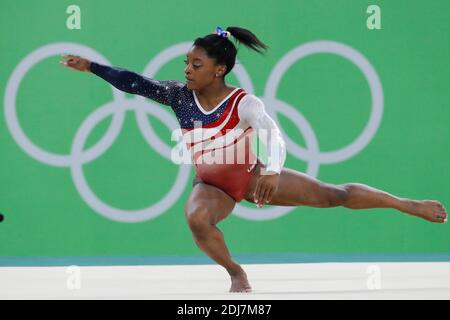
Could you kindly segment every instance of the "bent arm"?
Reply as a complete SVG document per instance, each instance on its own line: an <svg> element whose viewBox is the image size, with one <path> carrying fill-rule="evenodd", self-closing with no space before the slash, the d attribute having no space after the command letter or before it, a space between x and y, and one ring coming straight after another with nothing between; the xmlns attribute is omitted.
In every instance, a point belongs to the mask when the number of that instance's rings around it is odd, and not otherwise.
<svg viewBox="0 0 450 320"><path fill-rule="evenodd" d="M283 167L286 157L286 145L282 137L280 130L274 120L266 113L264 104L260 99L253 95L248 95L244 97L239 106L238 112L240 118L248 122L253 129L257 132L258 137L262 143L264 143L267 148L267 159L266 173L270 172L279 174Z"/></svg>
<svg viewBox="0 0 450 320"><path fill-rule="evenodd" d="M108 66L94 62L90 62L90 71L105 80L118 89L125 92L133 94L140 95L166 105L171 105L174 97L181 86L180 82L173 80L160 81L148 78L123 68Z"/></svg>

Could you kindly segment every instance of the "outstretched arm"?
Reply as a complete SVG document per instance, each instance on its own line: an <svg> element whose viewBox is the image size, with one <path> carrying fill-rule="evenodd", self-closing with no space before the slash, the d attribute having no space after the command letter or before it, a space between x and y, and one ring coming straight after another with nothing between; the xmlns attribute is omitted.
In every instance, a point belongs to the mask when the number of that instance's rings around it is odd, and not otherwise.
<svg viewBox="0 0 450 320"><path fill-rule="evenodd" d="M160 81L148 78L123 68L107 66L76 56L70 55L63 55L64 61L60 63L75 70L94 73L118 89L128 93L140 95L166 105L171 105L173 99L176 95L176 91L182 87L182 83L172 80Z"/></svg>

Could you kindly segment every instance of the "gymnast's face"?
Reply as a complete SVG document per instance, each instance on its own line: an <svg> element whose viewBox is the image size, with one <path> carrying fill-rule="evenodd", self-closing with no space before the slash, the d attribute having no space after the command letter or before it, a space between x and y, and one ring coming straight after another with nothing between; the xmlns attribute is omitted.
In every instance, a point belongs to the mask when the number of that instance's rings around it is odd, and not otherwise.
<svg viewBox="0 0 450 320"><path fill-rule="evenodd" d="M191 90L201 90L210 85L215 81L222 81L223 75L226 70L226 66L217 64L216 63L215 59L209 57L204 49L200 47L194 46L189 50L186 56L185 65L186 63L185 73L187 88Z"/></svg>

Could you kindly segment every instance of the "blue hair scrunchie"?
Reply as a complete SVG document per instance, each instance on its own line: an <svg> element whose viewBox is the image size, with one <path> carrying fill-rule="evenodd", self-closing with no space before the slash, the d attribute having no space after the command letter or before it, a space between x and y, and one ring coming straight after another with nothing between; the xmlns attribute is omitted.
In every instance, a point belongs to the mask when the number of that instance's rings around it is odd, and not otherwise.
<svg viewBox="0 0 450 320"><path fill-rule="evenodd" d="M217 26L216 30L216 34L226 39L230 36L231 36L231 33L228 31L223 30L220 26Z"/></svg>

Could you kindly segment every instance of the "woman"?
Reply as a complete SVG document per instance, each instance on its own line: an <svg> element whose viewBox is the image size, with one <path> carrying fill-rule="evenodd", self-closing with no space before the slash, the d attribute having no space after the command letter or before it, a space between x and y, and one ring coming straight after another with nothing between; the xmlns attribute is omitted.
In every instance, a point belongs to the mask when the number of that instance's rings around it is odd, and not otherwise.
<svg viewBox="0 0 450 320"><path fill-rule="evenodd" d="M351 183L336 185L320 181L303 173L283 167L285 159L285 144L275 123L265 112L263 102L255 96L225 83L225 77L232 69L235 63L237 49L230 40L231 36L249 48L261 53L268 48L251 31L237 27L229 27L225 30L218 27L214 33L196 39L187 54L185 71L186 83L175 81L159 81L141 76L125 69L106 66L72 55L63 55L62 64L75 70L92 72L123 91L144 96L171 107L177 116L180 126L188 140L187 145L190 150L196 173L191 194L185 206L185 214L196 244L210 257L227 270L231 278L230 292L250 292L251 288L244 270L229 254L223 235L216 225L231 213L236 203L244 199L261 207L265 204L285 206L307 206L324 208L340 206L352 209L390 208L437 223L447 222L447 213L440 202L432 200L421 201L398 197L363 184ZM264 132L269 132L267 164L261 163L246 142L256 131L261 139ZM225 156L238 149L245 158L243 162L211 163L211 159L218 150ZM198 128L211 131L200 138L191 137ZM222 143L231 136L232 143ZM210 142L205 148L204 141Z"/></svg>

